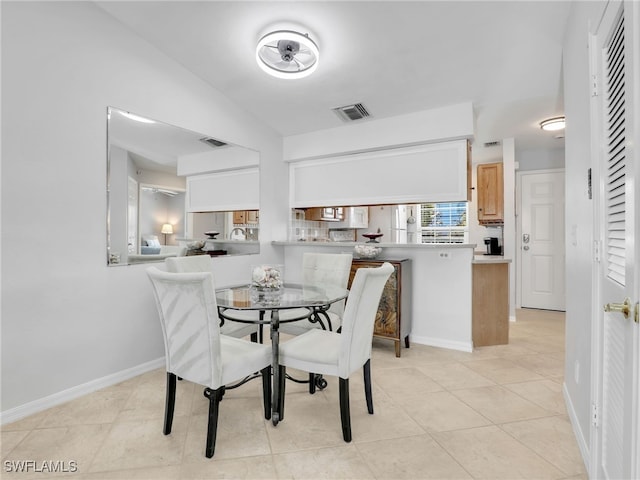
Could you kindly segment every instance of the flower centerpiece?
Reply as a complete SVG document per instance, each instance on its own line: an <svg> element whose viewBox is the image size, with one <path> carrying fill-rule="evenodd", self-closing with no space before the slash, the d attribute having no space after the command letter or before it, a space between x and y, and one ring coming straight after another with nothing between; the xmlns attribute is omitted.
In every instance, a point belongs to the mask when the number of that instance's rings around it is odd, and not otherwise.
<svg viewBox="0 0 640 480"><path fill-rule="evenodd" d="M257 266L252 266L251 279L251 283L250 287L252 294L252 300L262 303L269 304L278 303L283 283L283 265L259 265Z"/></svg>
<svg viewBox="0 0 640 480"><path fill-rule="evenodd" d="M373 259L377 257L381 252L383 248L372 245L366 244L359 244L354 247L355 254L358 258L363 259Z"/></svg>

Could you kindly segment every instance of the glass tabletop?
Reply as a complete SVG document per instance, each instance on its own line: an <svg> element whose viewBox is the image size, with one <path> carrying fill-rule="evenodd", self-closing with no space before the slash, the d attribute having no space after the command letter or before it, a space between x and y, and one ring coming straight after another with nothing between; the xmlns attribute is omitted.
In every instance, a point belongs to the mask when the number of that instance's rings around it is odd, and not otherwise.
<svg viewBox="0 0 640 480"><path fill-rule="evenodd" d="M331 285L319 285L285 284L280 290L276 296L270 295L268 300L260 299L249 285L245 285L216 290L216 299L218 307L242 310L279 310L306 307L319 307L328 305L344 299L348 296L349 290Z"/></svg>

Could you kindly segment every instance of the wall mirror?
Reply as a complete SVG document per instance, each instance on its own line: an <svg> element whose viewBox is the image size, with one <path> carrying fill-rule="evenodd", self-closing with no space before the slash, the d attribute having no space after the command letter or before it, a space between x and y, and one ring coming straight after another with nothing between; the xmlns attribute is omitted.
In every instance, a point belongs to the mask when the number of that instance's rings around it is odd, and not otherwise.
<svg viewBox="0 0 640 480"><path fill-rule="evenodd" d="M226 142L211 136L191 131L108 106L107 192L108 200L107 223L107 265L126 265L138 263L161 262L168 256L195 255L238 255L259 253L259 221L258 188L259 152ZM215 182L227 185L233 185L234 181L249 185L250 189L226 190L222 199Z"/></svg>

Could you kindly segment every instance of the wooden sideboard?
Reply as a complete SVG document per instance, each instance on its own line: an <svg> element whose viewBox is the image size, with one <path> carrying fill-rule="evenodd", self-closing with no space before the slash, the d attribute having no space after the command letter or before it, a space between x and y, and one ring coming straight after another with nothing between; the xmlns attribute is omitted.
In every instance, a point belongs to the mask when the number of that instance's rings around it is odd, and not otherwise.
<svg viewBox="0 0 640 480"><path fill-rule="evenodd" d="M374 325L374 337L393 340L395 344L395 351L396 357L401 357L401 340L404 339L405 347L409 349L409 335L411 327L411 259L395 260L374 259L376 260L353 259L348 286L350 288L357 269L363 267L367 268L378 267L386 261L394 266L394 270L387 282L383 291Z"/></svg>

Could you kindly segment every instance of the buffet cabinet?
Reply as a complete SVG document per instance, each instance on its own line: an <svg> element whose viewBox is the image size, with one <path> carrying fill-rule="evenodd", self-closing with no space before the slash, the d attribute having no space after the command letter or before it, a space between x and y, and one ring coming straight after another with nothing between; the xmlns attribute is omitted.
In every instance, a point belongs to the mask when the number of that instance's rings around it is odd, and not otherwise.
<svg viewBox="0 0 640 480"><path fill-rule="evenodd" d="M374 327L374 337L392 340L395 342L395 351L396 357L401 357L401 340L404 340L405 347L409 349L409 336L411 325L411 263L410 259L396 260L375 260L353 259L348 286L349 289L358 268L373 268L378 267L387 262L394 266L394 270L384 288L376 316Z"/></svg>

